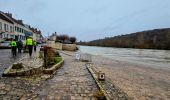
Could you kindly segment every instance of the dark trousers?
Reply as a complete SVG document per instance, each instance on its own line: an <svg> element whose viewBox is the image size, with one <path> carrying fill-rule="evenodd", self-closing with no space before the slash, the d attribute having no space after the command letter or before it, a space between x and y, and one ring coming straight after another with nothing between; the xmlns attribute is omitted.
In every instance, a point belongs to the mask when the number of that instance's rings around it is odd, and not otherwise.
<svg viewBox="0 0 170 100"><path fill-rule="evenodd" d="M18 53L21 53L22 48L20 47L18 47Z"/></svg>
<svg viewBox="0 0 170 100"><path fill-rule="evenodd" d="M16 51L17 47L15 46L13 46L12 49L12 55L15 56L16 56Z"/></svg>
<svg viewBox="0 0 170 100"><path fill-rule="evenodd" d="M34 52L36 52L36 46L34 46Z"/></svg>
<svg viewBox="0 0 170 100"><path fill-rule="evenodd" d="M29 55L32 56L32 52L33 46L32 45L28 45L28 47Z"/></svg>

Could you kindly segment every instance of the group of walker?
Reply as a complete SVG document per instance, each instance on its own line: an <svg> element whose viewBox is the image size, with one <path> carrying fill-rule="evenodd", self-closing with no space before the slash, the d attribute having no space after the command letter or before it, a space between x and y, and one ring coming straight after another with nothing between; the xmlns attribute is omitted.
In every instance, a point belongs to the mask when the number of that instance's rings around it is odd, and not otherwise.
<svg viewBox="0 0 170 100"><path fill-rule="evenodd" d="M12 55L15 56L16 56L17 52L17 47L18 49L18 53L22 53L21 52L23 48L23 44L21 40L20 39L17 43L15 39L12 39L11 44ZM28 37L26 40L26 48L28 48L29 55L31 58L33 49L34 46L34 52L36 52L36 50L37 42L35 41L33 41L32 37Z"/></svg>

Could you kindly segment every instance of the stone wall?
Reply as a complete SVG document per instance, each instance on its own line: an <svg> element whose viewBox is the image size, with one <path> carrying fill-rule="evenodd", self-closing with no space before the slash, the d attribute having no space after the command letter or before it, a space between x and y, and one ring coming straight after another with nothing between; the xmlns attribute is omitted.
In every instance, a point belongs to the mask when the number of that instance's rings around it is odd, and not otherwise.
<svg viewBox="0 0 170 100"><path fill-rule="evenodd" d="M76 44L64 44L57 42L56 44L55 41L49 41L48 40L47 45L55 49L62 50L75 51L77 46Z"/></svg>
<svg viewBox="0 0 170 100"><path fill-rule="evenodd" d="M75 45L77 44L63 44L62 49L62 50L75 51L77 46Z"/></svg>
<svg viewBox="0 0 170 100"><path fill-rule="evenodd" d="M48 46L59 50L62 50L62 43L55 43L55 41L48 41L47 44Z"/></svg>
<svg viewBox="0 0 170 100"><path fill-rule="evenodd" d="M64 44L60 43L55 43L55 49L62 50L62 45Z"/></svg>

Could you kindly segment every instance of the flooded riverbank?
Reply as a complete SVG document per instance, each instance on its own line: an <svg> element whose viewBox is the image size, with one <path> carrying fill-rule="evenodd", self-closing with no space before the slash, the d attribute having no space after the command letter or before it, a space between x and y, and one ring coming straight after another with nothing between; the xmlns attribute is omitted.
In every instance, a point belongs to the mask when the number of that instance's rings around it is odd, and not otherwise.
<svg viewBox="0 0 170 100"><path fill-rule="evenodd" d="M93 54L92 58L92 62L97 69L102 71L105 72L107 78L109 78L113 84L119 87L131 97L132 97L136 100L169 100L170 98L170 73L168 53L170 51L152 50L147 50L141 54L137 54L138 49L132 50L133 51L127 50L123 50L126 52L121 51L121 48L119 51L117 47L116 50L112 50L115 48L110 48L108 49L100 47L84 47L80 46L80 51L86 53ZM111 50L116 51L111 55L113 56L108 56ZM123 54L126 54L129 53L129 55L123 58ZM155 59L156 60L152 63L153 59ZM144 61L141 59L147 59L146 61L144 60ZM106 52L104 53L100 53L104 51ZM134 56L135 54L136 52L136 56ZM119 53L122 52L122 54ZM89 49L86 48L91 48ZM131 55L132 57L129 56ZM163 57L168 57L166 58Z"/></svg>
<svg viewBox="0 0 170 100"><path fill-rule="evenodd" d="M160 69L166 69L170 70L170 50L161 50L145 49L140 49L124 48L117 48L103 47L87 46L79 46L80 52L86 53L94 55L97 55L113 59L114 60L121 61L125 61L146 66L155 68Z"/></svg>

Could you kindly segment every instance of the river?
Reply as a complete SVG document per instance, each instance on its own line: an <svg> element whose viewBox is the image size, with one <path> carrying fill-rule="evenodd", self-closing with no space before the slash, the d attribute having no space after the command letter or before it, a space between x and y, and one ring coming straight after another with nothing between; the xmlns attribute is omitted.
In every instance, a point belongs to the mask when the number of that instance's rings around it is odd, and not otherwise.
<svg viewBox="0 0 170 100"><path fill-rule="evenodd" d="M146 49L141 49L125 48L121 48L105 47L88 46L79 46L79 48L80 52L87 53L93 55L98 55L110 58L115 60L122 61L126 61L132 63L139 64L151 67L157 68L166 69L170 70L170 50L162 50Z"/></svg>

